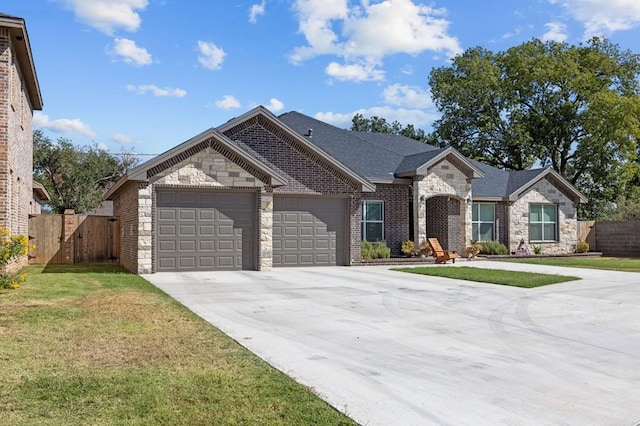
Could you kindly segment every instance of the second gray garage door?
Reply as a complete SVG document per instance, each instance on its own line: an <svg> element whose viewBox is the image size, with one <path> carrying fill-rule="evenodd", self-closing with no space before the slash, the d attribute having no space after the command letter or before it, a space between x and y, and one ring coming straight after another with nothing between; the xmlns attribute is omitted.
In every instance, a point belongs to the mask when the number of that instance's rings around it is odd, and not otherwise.
<svg viewBox="0 0 640 426"><path fill-rule="evenodd" d="M347 200L343 198L309 197L305 198L295 197L289 197L274 195L273 229L273 266L309 266L346 265L347 229Z"/></svg>
<svg viewBox="0 0 640 426"><path fill-rule="evenodd" d="M241 192L202 190L158 190L156 197L156 271L205 270L224 270L255 269L255 197L253 193Z"/></svg>

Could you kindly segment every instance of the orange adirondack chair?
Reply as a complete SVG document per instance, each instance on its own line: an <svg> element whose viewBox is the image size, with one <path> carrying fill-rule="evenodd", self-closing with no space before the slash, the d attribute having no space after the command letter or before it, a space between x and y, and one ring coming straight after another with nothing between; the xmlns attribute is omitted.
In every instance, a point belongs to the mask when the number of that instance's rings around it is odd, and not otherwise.
<svg viewBox="0 0 640 426"><path fill-rule="evenodd" d="M434 257L436 258L436 263L445 263L449 260L452 260L453 263L455 263L455 259L459 256L455 250L450 252L443 249L440 244L437 238L428 238L428 241L432 249Z"/></svg>

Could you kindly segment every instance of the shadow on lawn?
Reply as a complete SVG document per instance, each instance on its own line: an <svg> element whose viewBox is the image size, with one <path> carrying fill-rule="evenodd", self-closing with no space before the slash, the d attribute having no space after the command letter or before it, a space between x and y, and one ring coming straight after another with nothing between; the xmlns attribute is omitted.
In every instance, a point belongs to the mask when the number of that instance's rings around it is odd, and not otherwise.
<svg viewBox="0 0 640 426"><path fill-rule="evenodd" d="M41 273L94 273L117 274L133 274L121 266L116 264L48 264L44 265L40 265L31 265L32 267L41 268Z"/></svg>

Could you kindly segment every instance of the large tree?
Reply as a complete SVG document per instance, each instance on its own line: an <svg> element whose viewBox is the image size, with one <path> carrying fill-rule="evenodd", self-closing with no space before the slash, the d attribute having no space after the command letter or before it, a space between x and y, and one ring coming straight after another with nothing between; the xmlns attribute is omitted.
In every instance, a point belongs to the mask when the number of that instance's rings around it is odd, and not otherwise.
<svg viewBox="0 0 640 426"><path fill-rule="evenodd" d="M381 133L388 133L402 135L421 142L430 143L434 140L431 135L427 134L421 129L415 129L414 124L409 124L404 127L397 121L390 123L384 118L376 116L369 118L365 118L363 114L357 113L352 120L352 126L350 130L355 131Z"/></svg>
<svg viewBox="0 0 640 426"><path fill-rule="evenodd" d="M77 147L69 139L61 138L54 142L37 129L33 134L34 148L34 179L44 185L51 197L49 204L53 212L62 213L66 209L74 209L78 214L97 208L103 200L105 191L126 172L126 170L136 163L136 157L130 153L124 153L120 155L113 155L95 146Z"/></svg>
<svg viewBox="0 0 640 426"><path fill-rule="evenodd" d="M455 58L451 65L433 69L430 75L430 84L434 100L442 115L434 124L434 134L440 144L453 146L468 156L508 170L521 170L536 165L551 166L590 198L590 203L583 212L588 217L598 216L633 179L633 165L640 136L640 97L639 93L640 57L604 39L594 38L585 44L575 46L556 42L543 42L535 39L502 52L495 53L480 47L471 48Z"/></svg>

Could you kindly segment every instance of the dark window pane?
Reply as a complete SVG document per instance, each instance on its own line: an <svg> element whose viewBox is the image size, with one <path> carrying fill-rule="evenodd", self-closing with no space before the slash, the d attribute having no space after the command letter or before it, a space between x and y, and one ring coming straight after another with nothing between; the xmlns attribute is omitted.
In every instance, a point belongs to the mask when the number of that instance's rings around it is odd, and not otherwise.
<svg viewBox="0 0 640 426"><path fill-rule="evenodd" d="M542 240L542 225L540 224L530 224L529 229L529 239L532 241L538 241Z"/></svg>
<svg viewBox="0 0 640 426"><path fill-rule="evenodd" d="M382 223L367 223L366 228L366 237L367 241L375 242L376 241L381 241L383 238L383 227Z"/></svg>
<svg viewBox="0 0 640 426"><path fill-rule="evenodd" d="M494 238L493 231L494 225L491 223L481 223L480 226L480 234L478 240L479 241L492 241Z"/></svg>
<svg viewBox="0 0 640 426"><path fill-rule="evenodd" d="M480 207L480 220L482 221L489 222L493 222L494 220L494 205L490 204L481 204Z"/></svg>

